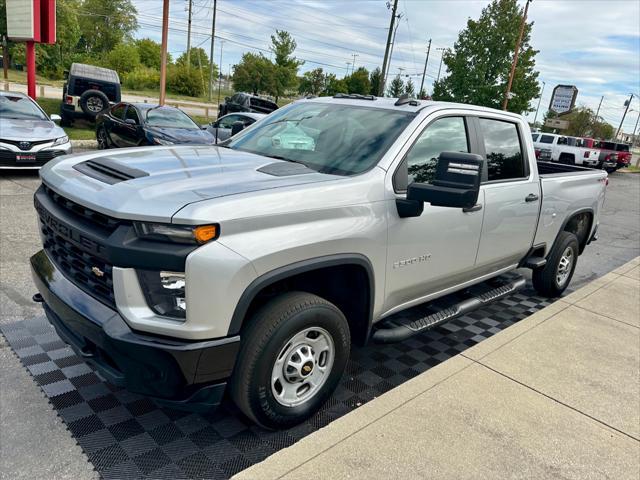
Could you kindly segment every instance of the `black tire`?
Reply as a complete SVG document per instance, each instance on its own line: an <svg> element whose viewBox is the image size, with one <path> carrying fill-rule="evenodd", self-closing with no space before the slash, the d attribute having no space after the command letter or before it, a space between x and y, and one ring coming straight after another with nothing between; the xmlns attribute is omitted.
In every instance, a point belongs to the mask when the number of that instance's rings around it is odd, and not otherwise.
<svg viewBox="0 0 640 480"><path fill-rule="evenodd" d="M110 148L109 143L108 137L105 129L104 126L99 126L96 130L96 138L98 145L98 149L101 150L108 149Z"/></svg>
<svg viewBox="0 0 640 480"><path fill-rule="evenodd" d="M313 294L302 292L288 292L269 302L256 312L242 334L242 344L230 383L230 394L235 403L245 415L263 427L271 429L285 428L298 424L313 415L326 401L337 387L348 361L350 350L350 336L348 323L342 312L333 304ZM283 360L283 373L288 363L285 358L297 358L286 350L294 345L294 336L310 328L319 328L330 335L334 347L333 362L325 375L324 381L309 398L300 404L292 406L285 405L276 399L277 381L272 386L272 376L278 360ZM313 362L310 368L302 364L301 371L308 369L306 375L316 374L314 369L321 362ZM299 385L301 389L305 383L301 377ZM295 382L287 382L289 386L299 384Z"/></svg>
<svg viewBox="0 0 640 480"><path fill-rule="evenodd" d="M560 296L570 283L575 270L579 253L579 246L577 238L572 232L561 231L548 257L545 267L534 270L532 277L533 285L537 292L543 296L552 298ZM568 271L568 275L562 277L562 281L559 280L561 263L566 257L566 253L569 248L571 251L570 263L568 267L563 265L563 270Z"/></svg>
<svg viewBox="0 0 640 480"><path fill-rule="evenodd" d="M109 108L109 101L107 96L102 92L98 90L87 90L80 96L79 104L82 110L87 117L94 119L100 113Z"/></svg>

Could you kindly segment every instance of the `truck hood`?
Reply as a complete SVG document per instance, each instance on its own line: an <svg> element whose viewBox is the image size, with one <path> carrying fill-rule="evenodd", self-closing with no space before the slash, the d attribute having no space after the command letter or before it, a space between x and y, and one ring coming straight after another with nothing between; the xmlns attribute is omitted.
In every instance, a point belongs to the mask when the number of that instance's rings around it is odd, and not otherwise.
<svg viewBox="0 0 640 480"><path fill-rule="evenodd" d="M47 163L40 172L43 182L63 196L75 202L109 216L125 219L170 222L172 217L178 210L191 203L233 195L312 183L333 181L344 177L320 173L297 164L221 147L209 146L173 146L169 147L141 147L108 152L104 151L72 155ZM115 173L115 177L100 178L100 165L107 165ZM120 171L126 174L123 181Z"/></svg>

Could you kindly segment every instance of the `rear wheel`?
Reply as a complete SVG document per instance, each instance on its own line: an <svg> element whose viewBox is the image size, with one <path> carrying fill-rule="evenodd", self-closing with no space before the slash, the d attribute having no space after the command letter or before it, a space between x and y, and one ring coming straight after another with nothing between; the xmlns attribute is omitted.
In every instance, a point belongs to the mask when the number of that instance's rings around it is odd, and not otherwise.
<svg viewBox="0 0 640 480"><path fill-rule="evenodd" d="M300 423L314 414L325 402L336 388L346 366L350 351L350 341L349 326L342 312L333 304L315 295L302 292L288 292L269 302L254 315L243 336L242 345L230 384L230 393L237 406L249 417L257 423L267 428L284 428Z"/></svg>
<svg viewBox="0 0 640 480"><path fill-rule="evenodd" d="M575 155L571 154L562 153L559 158L559 162L565 164L571 165L575 165Z"/></svg>
<svg viewBox="0 0 640 480"><path fill-rule="evenodd" d="M532 278L534 287L539 294L548 297L557 297L562 294L569 284L574 273L579 253L579 246L577 238L573 233L562 231L559 235L548 257L545 267L534 270Z"/></svg>

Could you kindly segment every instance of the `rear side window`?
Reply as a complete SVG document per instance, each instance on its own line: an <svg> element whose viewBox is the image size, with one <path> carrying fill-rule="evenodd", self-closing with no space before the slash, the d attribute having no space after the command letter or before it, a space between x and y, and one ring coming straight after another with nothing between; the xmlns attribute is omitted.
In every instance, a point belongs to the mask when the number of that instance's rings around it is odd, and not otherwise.
<svg viewBox="0 0 640 480"><path fill-rule="evenodd" d="M507 180L525 177L524 157L516 124L504 121L481 118L479 120L484 140L486 155L488 177L488 181Z"/></svg>
<svg viewBox="0 0 640 480"><path fill-rule="evenodd" d="M113 107L111 111L111 115L115 118L122 120L125 112L126 106L125 104L119 104L114 107Z"/></svg>
<svg viewBox="0 0 640 480"><path fill-rule="evenodd" d="M136 124L139 124L139 117L137 113L135 108L133 106L129 106L127 110L125 119L130 119L134 120Z"/></svg>
<svg viewBox="0 0 640 480"><path fill-rule="evenodd" d="M625 152L629 152L629 145L625 144L616 144L616 151Z"/></svg>
<svg viewBox="0 0 640 480"><path fill-rule="evenodd" d="M535 142L537 142L539 137L539 134L532 134L532 140Z"/></svg>
<svg viewBox="0 0 640 480"><path fill-rule="evenodd" d="M554 139L554 137L549 135L541 135L540 139L539 140L540 143L551 144L553 143Z"/></svg>

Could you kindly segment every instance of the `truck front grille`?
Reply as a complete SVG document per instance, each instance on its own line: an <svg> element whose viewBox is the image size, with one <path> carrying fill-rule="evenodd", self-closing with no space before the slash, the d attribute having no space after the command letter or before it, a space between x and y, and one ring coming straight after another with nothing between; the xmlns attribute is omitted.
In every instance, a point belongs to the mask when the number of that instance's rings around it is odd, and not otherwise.
<svg viewBox="0 0 640 480"><path fill-rule="evenodd" d="M79 248L59 235L41 221L41 228L44 247L49 256L63 274L77 286L90 295L110 307L116 309L113 285L112 266L100 259Z"/></svg>
<svg viewBox="0 0 640 480"><path fill-rule="evenodd" d="M61 196L44 184L39 192L46 194L36 193L35 206L38 212L41 233L44 249L63 275L88 294L115 310L115 299L113 285L113 266L103 258L104 244L95 239L106 238L121 224L125 222L104 215L82 206ZM95 233L92 241L83 235L89 231Z"/></svg>

